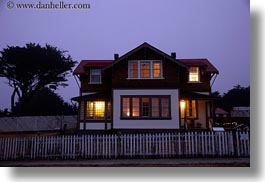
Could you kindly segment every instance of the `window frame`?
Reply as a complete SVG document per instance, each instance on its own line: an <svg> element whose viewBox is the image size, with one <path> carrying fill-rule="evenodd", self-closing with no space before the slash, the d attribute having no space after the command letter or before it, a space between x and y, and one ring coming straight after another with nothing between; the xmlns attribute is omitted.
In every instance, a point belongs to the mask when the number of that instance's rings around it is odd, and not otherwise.
<svg viewBox="0 0 265 182"><path fill-rule="evenodd" d="M90 68L90 77L89 84L102 84L102 69L98 68ZM99 82L92 82L92 76L99 76ZM92 70L98 70L100 74L98 75L92 75Z"/></svg>
<svg viewBox="0 0 265 182"><path fill-rule="evenodd" d="M171 110L171 96L169 95L121 95L120 98L120 119L123 120L168 120L172 119ZM133 116L133 104L132 102L133 98L139 98L139 116ZM164 98L168 99L168 116L164 116L163 118L162 110L162 106L161 102L162 98ZM152 99L154 98L158 98L158 116L152 116L153 112L152 106ZM125 116L123 113L123 108L124 110L123 103L123 98L128 98L129 100L129 116ZM144 98L148 98L148 116L143 116L143 112L142 99Z"/></svg>
<svg viewBox="0 0 265 182"><path fill-rule="evenodd" d="M197 66L191 66L193 67L189 67L188 82L191 83L201 83L200 68ZM193 76L197 76L198 80L194 81L192 81L191 77ZM196 73L191 71L191 69L195 69L194 68L196 69Z"/></svg>
<svg viewBox="0 0 265 182"><path fill-rule="evenodd" d="M163 76L163 67L162 60L129 60L128 63L128 77L127 79L159 79L164 79ZM149 64L149 69L150 69L149 73L149 77L142 77L142 64ZM154 65L155 63L159 63L160 65L160 77L155 77L154 74ZM134 63L138 64L137 65L137 77L136 77L131 76L135 74L132 73L133 68L132 70L131 65Z"/></svg>
<svg viewBox="0 0 265 182"><path fill-rule="evenodd" d="M186 118L191 119L198 119L198 101L196 100L188 99L190 100L186 100L186 112L185 110L186 114ZM193 108L192 103L193 101L195 105ZM193 113L192 114L191 116L189 113ZM193 115L194 111L195 113L195 115Z"/></svg>
<svg viewBox="0 0 265 182"><path fill-rule="evenodd" d="M85 104L85 120L105 120L106 118L106 113L107 115L106 110L106 104L108 104L108 102L100 100L98 101L86 101ZM97 113L96 108L95 104L96 106L96 102L102 102L104 103L103 116L104 117L97 117L96 115ZM88 104L91 103L92 103L93 107L92 105L92 110L90 111L88 110ZM90 114L88 113L91 112L92 116L91 117L89 116Z"/></svg>

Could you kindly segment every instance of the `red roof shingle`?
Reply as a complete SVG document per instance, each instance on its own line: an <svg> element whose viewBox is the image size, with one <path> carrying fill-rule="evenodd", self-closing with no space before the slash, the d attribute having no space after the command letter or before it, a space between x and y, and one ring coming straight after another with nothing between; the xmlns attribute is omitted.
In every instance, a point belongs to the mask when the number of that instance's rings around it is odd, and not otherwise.
<svg viewBox="0 0 265 182"><path fill-rule="evenodd" d="M208 59L203 58L201 59L176 59L180 62L185 65L189 67L196 66L201 67L205 69L204 71L207 73L215 73L219 74L219 72L208 60Z"/></svg>
<svg viewBox="0 0 265 182"><path fill-rule="evenodd" d="M74 75L81 74L87 74L86 68L89 67L105 67L111 64L112 64L113 60L82 60L75 69L73 73Z"/></svg>

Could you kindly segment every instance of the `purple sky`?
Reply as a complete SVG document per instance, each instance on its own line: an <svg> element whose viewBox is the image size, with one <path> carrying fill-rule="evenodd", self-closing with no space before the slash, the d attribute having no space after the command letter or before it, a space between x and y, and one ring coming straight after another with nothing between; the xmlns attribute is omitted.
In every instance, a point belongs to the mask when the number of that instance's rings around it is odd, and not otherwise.
<svg viewBox="0 0 265 182"><path fill-rule="evenodd" d="M49 44L57 47L63 50L68 50L73 59L79 61L83 59L113 59L113 54L118 53L122 55L144 42L147 42L168 54L172 52L176 52L178 58L207 58L218 68L220 73L217 78L213 87L213 91L217 90L221 93L226 92L234 86L239 84L242 86L249 86L250 82L250 15L249 0L153 0L82 0L76 1L64 0L65 3L90 3L91 9L75 10L65 10L15 9L6 9L7 0L0 1L0 19L1 25L0 32L0 50L10 45L24 46L25 43L34 42L42 45ZM0 78L0 109L10 108L10 97L12 92L12 88L8 87L5 79ZM79 94L77 84L71 75L68 82L69 86L65 88L60 88L57 92L68 102L70 102L70 98ZM30 0L25 2L39 2ZM42 3L49 2L41 0Z"/></svg>

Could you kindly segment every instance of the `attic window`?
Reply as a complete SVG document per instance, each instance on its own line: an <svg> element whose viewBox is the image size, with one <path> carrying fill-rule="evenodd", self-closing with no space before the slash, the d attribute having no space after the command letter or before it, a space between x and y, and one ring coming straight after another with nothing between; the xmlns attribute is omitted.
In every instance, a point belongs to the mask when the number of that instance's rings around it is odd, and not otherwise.
<svg viewBox="0 0 265 182"><path fill-rule="evenodd" d="M90 69L90 84L101 84L101 69Z"/></svg>
<svg viewBox="0 0 265 182"><path fill-rule="evenodd" d="M128 78L131 79L161 79L162 77L162 62L159 60L130 60L128 64Z"/></svg>
<svg viewBox="0 0 265 182"><path fill-rule="evenodd" d="M189 82L199 82L200 81L199 68L200 67L190 67L189 70Z"/></svg>

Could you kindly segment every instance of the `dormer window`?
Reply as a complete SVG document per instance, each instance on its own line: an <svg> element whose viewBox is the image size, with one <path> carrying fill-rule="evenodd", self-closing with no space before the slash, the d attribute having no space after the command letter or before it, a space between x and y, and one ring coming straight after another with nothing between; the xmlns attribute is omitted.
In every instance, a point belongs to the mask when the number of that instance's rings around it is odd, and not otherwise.
<svg viewBox="0 0 265 182"><path fill-rule="evenodd" d="M162 77L162 62L159 60L130 60L128 64L128 78L131 79L161 79Z"/></svg>
<svg viewBox="0 0 265 182"><path fill-rule="evenodd" d="M96 69L92 68L94 69L90 69L90 84L101 84L101 69Z"/></svg>
<svg viewBox="0 0 265 182"><path fill-rule="evenodd" d="M200 80L199 67L190 67L189 70L189 82L200 82Z"/></svg>

